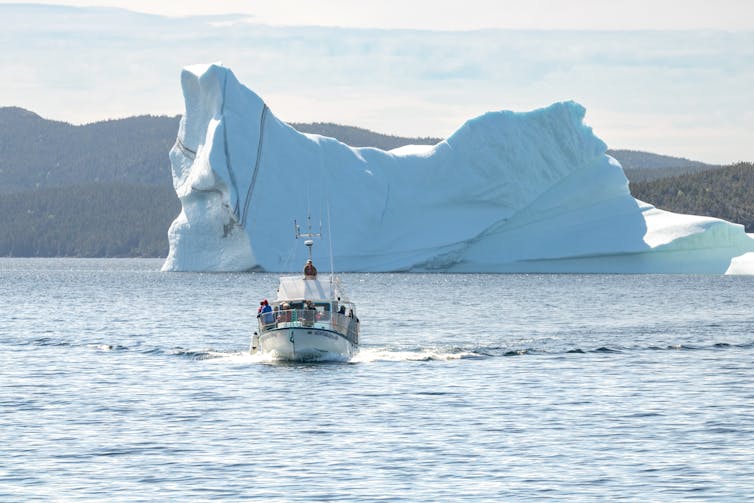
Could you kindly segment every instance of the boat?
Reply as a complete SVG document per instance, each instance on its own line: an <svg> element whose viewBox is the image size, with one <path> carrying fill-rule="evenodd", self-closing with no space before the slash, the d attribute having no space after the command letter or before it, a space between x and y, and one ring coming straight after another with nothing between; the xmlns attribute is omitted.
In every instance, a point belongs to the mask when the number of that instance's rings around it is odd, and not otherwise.
<svg viewBox="0 0 754 503"><path fill-rule="evenodd" d="M324 278L318 275L312 259L313 237L321 237L321 233L311 233L311 220L308 216L309 225L308 232L303 234L294 220L296 238L307 238L304 242L308 249L308 259L302 274L293 276L281 276L275 300L271 302L263 300L258 315L258 329L253 333L250 346L250 354L263 354L275 360L286 361L346 361L350 359L358 347L360 322L355 312L355 306L346 296L340 280L332 271Z"/></svg>

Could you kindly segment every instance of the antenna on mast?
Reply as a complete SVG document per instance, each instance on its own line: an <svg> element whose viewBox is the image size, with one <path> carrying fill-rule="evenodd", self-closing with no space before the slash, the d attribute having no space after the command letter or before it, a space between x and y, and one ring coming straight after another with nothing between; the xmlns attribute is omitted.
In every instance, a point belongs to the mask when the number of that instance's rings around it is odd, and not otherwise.
<svg viewBox="0 0 754 503"><path fill-rule="evenodd" d="M312 249L314 242L312 238L320 238L322 234L321 231L321 221L320 224L320 233L313 233L312 230L311 218L310 214L307 214L307 232L302 234L300 227L295 219L294 220L295 235L296 239L300 238L306 238L304 243L308 249L309 260L312 260Z"/></svg>

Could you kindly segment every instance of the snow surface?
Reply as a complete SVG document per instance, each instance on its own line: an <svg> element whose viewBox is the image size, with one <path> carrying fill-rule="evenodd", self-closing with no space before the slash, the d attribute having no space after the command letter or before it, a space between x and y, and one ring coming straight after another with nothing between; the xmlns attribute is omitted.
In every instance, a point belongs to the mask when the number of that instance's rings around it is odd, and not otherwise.
<svg viewBox="0 0 754 503"><path fill-rule="evenodd" d="M606 155L606 146L583 122L585 109L575 102L563 102L526 113L490 112L466 122L446 140L432 146L406 146L388 152L373 148L354 148L328 137L300 133L274 116L260 97L238 82L230 70L218 65L198 65L185 68L181 77L186 109L175 145L170 153L175 189L182 203L182 212L169 229L170 252L162 270L237 271L247 270L290 271L303 267L302 244L293 238L293 220L303 221L308 212L331 233L335 268L341 271L552 272L582 272L754 274L754 241L742 226L717 219L666 212L632 198L620 163ZM320 271L327 269L329 246L320 244L313 249Z"/></svg>

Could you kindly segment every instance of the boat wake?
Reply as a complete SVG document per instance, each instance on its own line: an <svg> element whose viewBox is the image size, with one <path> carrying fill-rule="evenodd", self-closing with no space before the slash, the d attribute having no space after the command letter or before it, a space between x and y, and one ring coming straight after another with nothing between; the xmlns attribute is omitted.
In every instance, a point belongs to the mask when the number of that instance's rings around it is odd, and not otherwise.
<svg viewBox="0 0 754 503"><path fill-rule="evenodd" d="M366 363L384 361L443 361L478 358L482 358L485 356L472 349L456 348L442 348L438 347L407 349L400 349L385 347L361 347L351 360L354 363Z"/></svg>
<svg viewBox="0 0 754 503"><path fill-rule="evenodd" d="M704 343L691 343L687 342L628 346L617 345L588 347L560 345L554 346L545 344L540 347L515 346L506 344L483 346L478 345L458 346L449 345L427 346L397 346L361 345L350 360L338 353L324 353L309 363L341 363L362 364L376 362L420 362L469 360L505 357L546 356L576 356L589 354L616 355L634 354L651 351L729 351L754 349L754 341L743 341L736 343L708 341ZM78 347L100 353L137 353L154 357L175 357L212 363L255 364L288 364L278 360L275 354L265 353L250 354L244 350L207 348L195 349L180 347L161 347L140 345L122 345L99 341L79 342L43 337L30 339L7 341L20 346L32 346L48 348L73 349Z"/></svg>
<svg viewBox="0 0 754 503"><path fill-rule="evenodd" d="M397 362L446 361L489 357L474 351L460 348L429 348L399 349L387 347L362 347L349 359L339 353L324 353L316 358L307 360L303 362L291 362L280 359L273 353L257 353L252 355L247 352L229 352L225 353L213 351L195 352L193 358L199 360L207 360L215 363L230 362L228 363L253 364L257 363L268 364L324 363L346 363L353 364L379 362ZM189 356L185 352L182 356Z"/></svg>
<svg viewBox="0 0 754 503"><path fill-rule="evenodd" d="M209 360L214 363L221 363L226 362L244 364L286 364L284 365L307 363L349 363L353 361L338 353L323 353L315 358L308 359L301 361L291 361L280 357L273 352L271 353L259 352L252 354L245 351L227 353L211 352L205 359Z"/></svg>

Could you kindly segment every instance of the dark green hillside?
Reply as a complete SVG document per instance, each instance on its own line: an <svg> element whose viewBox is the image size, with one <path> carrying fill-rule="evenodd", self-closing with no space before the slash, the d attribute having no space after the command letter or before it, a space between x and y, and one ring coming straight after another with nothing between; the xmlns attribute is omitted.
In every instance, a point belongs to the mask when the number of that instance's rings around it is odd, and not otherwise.
<svg viewBox="0 0 754 503"><path fill-rule="evenodd" d="M632 195L640 200L653 204L659 208L675 212L718 217L733 222L743 224L749 233L754 232L754 163L740 163L735 165L699 173L684 175L650 182L634 183L630 185Z"/></svg>
<svg viewBox="0 0 754 503"><path fill-rule="evenodd" d="M719 166L712 165L679 157L670 156L640 151L621 149L611 149L606 152L619 161L624 169L650 169L648 170L679 168L679 169L694 168L714 168Z"/></svg>
<svg viewBox="0 0 754 503"><path fill-rule="evenodd" d="M355 147L373 147L385 150L389 150L410 144L424 144L433 145L443 140L439 138L424 137L422 138L411 138L388 135L377 133L366 129L329 123L291 123L290 125L300 132L316 134L334 138L348 145Z"/></svg>
<svg viewBox="0 0 754 503"><path fill-rule="evenodd" d="M180 211L180 204L171 187L140 186L110 183L85 185L11 194L0 194L0 252L0 256L21 256L25 257L48 256L98 257L155 257L166 256L168 251L167 228Z"/></svg>
<svg viewBox="0 0 754 503"><path fill-rule="evenodd" d="M0 108L0 193L5 193L91 183L116 181L135 184L171 186L171 177L168 153L175 140L179 118L143 116L100 122L79 126L44 119L31 112L15 107Z"/></svg>
<svg viewBox="0 0 754 503"><path fill-rule="evenodd" d="M648 169L640 168L624 168L624 172L628 180L632 183L649 182L666 178L683 175L703 172L710 170L718 169L722 166L708 165L702 166L673 167Z"/></svg>
<svg viewBox="0 0 754 503"><path fill-rule="evenodd" d="M721 166L708 164L683 158L656 154L641 151L619 150L608 150L607 153L619 161L628 179L632 182L645 182L685 174L702 172L707 170L719 168Z"/></svg>

